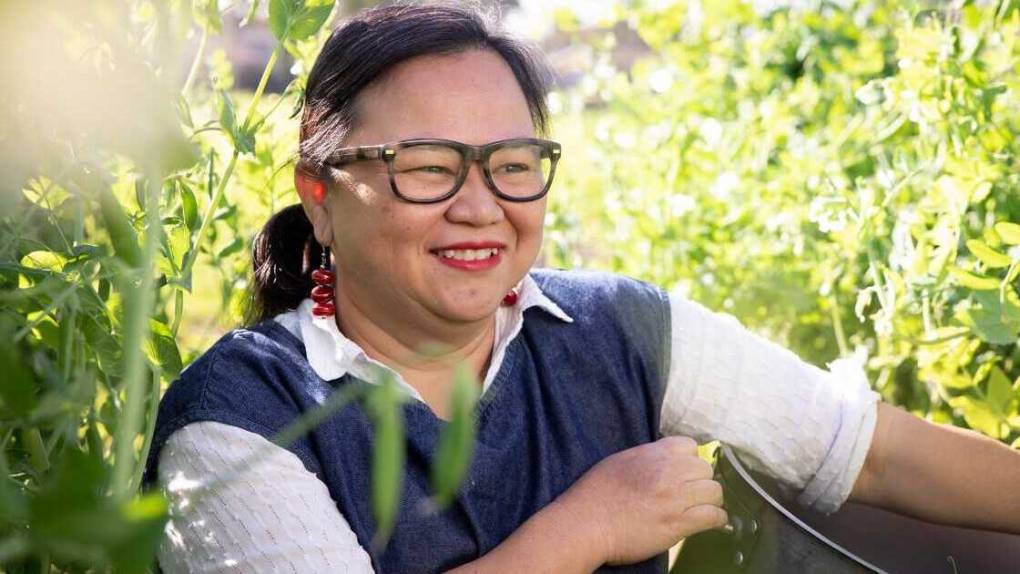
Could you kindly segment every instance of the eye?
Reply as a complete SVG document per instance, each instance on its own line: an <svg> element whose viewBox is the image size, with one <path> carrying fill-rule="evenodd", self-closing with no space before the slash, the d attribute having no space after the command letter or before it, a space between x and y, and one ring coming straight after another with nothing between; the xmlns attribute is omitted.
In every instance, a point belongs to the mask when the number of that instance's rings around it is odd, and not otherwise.
<svg viewBox="0 0 1020 574"><path fill-rule="evenodd" d="M498 170L503 172L512 174L517 173L524 173L530 171L531 167L525 163L508 163L510 164L505 164L499 167Z"/></svg>
<svg viewBox="0 0 1020 574"><path fill-rule="evenodd" d="M431 175L453 175L454 173L451 169L445 166L437 165L421 165L423 166L411 167L402 170L403 173L415 173Z"/></svg>

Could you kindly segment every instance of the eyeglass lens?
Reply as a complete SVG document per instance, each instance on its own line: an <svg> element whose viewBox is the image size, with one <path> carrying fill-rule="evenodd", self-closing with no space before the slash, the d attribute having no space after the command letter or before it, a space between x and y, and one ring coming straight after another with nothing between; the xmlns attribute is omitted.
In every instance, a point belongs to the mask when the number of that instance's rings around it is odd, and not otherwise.
<svg viewBox="0 0 1020 574"><path fill-rule="evenodd" d="M412 200L427 200L444 196L453 190L464 167L464 156L457 149L439 144L417 144L397 150L392 163L394 182L400 194ZM525 199L541 194L547 183L552 169L552 161L546 148L540 145L522 142L505 146L493 151L488 158L488 165L493 183L499 192L509 197Z"/></svg>

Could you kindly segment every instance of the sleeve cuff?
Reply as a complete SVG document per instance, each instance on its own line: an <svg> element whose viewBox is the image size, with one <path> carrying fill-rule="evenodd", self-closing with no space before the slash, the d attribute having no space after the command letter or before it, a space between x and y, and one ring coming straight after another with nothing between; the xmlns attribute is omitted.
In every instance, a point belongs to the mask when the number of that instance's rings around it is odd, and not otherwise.
<svg viewBox="0 0 1020 574"><path fill-rule="evenodd" d="M845 357L828 364L830 376L835 377L834 386L842 391L840 414L841 422L827 454L815 474L797 497L798 503L826 514L834 513L847 499L862 468L871 444L876 422L879 395L871 389L859 359Z"/></svg>

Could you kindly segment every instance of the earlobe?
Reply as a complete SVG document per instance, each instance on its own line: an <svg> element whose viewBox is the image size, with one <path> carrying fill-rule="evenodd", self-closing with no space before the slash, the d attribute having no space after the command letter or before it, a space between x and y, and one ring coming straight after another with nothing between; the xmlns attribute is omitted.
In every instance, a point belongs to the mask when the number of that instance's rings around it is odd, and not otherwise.
<svg viewBox="0 0 1020 574"><path fill-rule="evenodd" d="M321 245L328 246L332 244L332 222L328 212L322 204L317 204L312 209L311 215L309 219L312 224L314 236Z"/></svg>

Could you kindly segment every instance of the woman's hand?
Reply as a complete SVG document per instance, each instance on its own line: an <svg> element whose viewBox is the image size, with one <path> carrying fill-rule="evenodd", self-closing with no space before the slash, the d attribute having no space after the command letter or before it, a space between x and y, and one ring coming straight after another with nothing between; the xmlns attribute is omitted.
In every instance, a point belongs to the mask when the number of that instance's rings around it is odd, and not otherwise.
<svg viewBox="0 0 1020 574"><path fill-rule="evenodd" d="M712 479L712 467L697 456L697 443L690 438L674 436L619 452L597 463L565 492L530 518L497 547L478 559L450 571L457 574L520 571L540 573L589 573L604 564L624 564L638 562L665 551L683 537L726 524L727 516L722 507L722 487Z"/></svg>
<svg viewBox="0 0 1020 574"><path fill-rule="evenodd" d="M687 437L673 436L618 452L595 465L556 501L568 507L581 523L594 526L598 542L596 549L607 564L626 564L641 561L666 550L683 538L698 532L723 526L728 518L722 507L723 498L721 485L712 479L712 467L697 456L697 442Z"/></svg>

